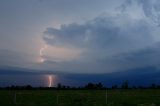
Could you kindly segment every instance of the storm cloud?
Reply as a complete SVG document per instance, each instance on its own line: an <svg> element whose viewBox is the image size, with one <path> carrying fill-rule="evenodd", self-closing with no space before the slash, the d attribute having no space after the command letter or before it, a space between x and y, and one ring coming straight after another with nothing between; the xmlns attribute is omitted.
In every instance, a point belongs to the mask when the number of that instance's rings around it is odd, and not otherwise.
<svg viewBox="0 0 160 106"><path fill-rule="evenodd" d="M57 72L80 73L104 73L127 70L146 67L154 67L159 68L159 49L160 35L159 37L160 29L160 0L98 0L89 1L83 0L79 1L71 0L67 1L51 0L20 1L9 2L6 0L0 3L1 18L0 21L0 35L1 39L0 46L0 67L9 66L13 66L25 68L49 71ZM43 57L41 54L43 48Z"/></svg>
<svg viewBox="0 0 160 106"><path fill-rule="evenodd" d="M50 27L45 30L43 38L45 42L49 45L59 47L60 47L81 49L85 51L78 57L80 58L73 61L59 63L59 67L64 67L60 70L68 69L74 72L78 69L82 72L89 72L93 73L106 72L110 72L124 70L133 69L150 66L154 66L157 67L159 62L157 58L160 51L159 51L157 47L159 40L158 34L159 26L158 27L159 21L159 7L158 9L159 1L157 0L153 0L153 2L141 0L140 1L136 0L137 1L131 0L127 0L119 6L111 13L107 13L98 16L81 24L79 23L64 24L59 28Z"/></svg>

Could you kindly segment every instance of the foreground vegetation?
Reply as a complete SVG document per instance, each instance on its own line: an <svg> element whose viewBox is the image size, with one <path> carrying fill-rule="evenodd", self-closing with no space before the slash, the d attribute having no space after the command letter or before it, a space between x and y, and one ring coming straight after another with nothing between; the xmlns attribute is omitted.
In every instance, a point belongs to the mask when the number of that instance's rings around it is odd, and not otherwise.
<svg viewBox="0 0 160 106"><path fill-rule="evenodd" d="M120 89L116 90L107 90L107 93L106 90L0 90L0 106L160 106L160 90L158 89L131 89L125 90Z"/></svg>

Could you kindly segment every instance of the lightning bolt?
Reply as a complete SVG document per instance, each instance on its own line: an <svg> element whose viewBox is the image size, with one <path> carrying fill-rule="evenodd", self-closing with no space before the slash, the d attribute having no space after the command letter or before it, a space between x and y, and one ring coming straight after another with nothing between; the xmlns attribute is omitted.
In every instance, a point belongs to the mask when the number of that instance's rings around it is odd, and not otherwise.
<svg viewBox="0 0 160 106"><path fill-rule="evenodd" d="M48 87L52 87L52 76L50 74L48 77L49 84Z"/></svg>
<svg viewBox="0 0 160 106"><path fill-rule="evenodd" d="M47 86L50 87L54 87L56 85L57 79L57 75L49 75L45 76L47 77Z"/></svg>
<svg viewBox="0 0 160 106"><path fill-rule="evenodd" d="M44 56L44 52L47 47L47 45L46 45L40 49L39 53L40 57L40 62L42 63L46 61L44 60L46 60Z"/></svg>

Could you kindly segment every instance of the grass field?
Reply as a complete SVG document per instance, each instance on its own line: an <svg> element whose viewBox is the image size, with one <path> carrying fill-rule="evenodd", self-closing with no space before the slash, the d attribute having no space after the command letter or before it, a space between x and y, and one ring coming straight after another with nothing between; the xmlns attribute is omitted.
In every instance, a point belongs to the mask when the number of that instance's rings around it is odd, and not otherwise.
<svg viewBox="0 0 160 106"><path fill-rule="evenodd" d="M152 90L153 89L149 89L145 90L107 90L107 93L106 90L20 90L16 91L12 90L0 90L0 106L160 106L160 90L156 89Z"/></svg>

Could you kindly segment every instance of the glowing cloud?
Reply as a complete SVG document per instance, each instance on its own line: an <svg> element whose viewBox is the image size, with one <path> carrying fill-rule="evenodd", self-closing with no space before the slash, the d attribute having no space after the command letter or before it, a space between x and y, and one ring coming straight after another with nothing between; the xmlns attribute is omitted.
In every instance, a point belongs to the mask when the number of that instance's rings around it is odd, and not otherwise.
<svg viewBox="0 0 160 106"><path fill-rule="evenodd" d="M41 48L39 52L40 58L40 63L46 62L44 61L46 60L44 56L44 52L47 47L47 45L45 45L45 46Z"/></svg>

